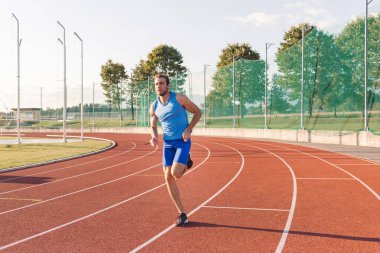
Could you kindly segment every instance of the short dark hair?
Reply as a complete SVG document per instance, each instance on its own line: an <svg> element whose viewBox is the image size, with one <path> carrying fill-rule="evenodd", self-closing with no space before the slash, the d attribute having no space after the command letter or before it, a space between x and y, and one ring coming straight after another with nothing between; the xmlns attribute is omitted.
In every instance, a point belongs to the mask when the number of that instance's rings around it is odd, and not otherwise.
<svg viewBox="0 0 380 253"><path fill-rule="evenodd" d="M165 79L167 84L171 84L170 83L168 75L161 73L157 73L155 76L155 78L164 78Z"/></svg>

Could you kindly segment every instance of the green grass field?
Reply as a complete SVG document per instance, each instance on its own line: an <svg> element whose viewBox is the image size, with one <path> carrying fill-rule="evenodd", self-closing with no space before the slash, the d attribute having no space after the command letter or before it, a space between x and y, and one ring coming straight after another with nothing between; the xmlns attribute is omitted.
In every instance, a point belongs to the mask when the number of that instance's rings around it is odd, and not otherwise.
<svg viewBox="0 0 380 253"><path fill-rule="evenodd" d="M1 144L0 147L0 170L7 168L21 166L29 164L42 162L57 159L63 158L86 153L102 149L111 145L111 143L107 141L95 140L86 140L78 142L57 143L51 144L5 144L7 145ZM0 137L0 138L5 139L9 139L9 137Z"/></svg>

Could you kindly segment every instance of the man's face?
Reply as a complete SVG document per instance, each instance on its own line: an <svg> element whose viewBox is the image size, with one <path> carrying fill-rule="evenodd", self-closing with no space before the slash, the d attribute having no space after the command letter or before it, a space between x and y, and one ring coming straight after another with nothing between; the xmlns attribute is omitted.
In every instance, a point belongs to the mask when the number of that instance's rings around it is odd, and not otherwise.
<svg viewBox="0 0 380 253"><path fill-rule="evenodd" d="M170 85L171 84L167 84L165 78L155 78L155 87L156 91L159 96L163 96L169 91Z"/></svg>

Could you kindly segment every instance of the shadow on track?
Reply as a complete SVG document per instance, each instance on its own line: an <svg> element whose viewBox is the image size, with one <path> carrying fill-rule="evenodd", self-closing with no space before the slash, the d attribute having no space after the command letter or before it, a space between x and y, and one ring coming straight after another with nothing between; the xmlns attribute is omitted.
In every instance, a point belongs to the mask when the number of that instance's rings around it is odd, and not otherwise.
<svg viewBox="0 0 380 253"><path fill-rule="evenodd" d="M360 241L375 242L379 243L380 242L380 238L372 237L360 237L354 236L338 235L332 234L320 233L301 231L294 231L290 230L288 234L300 235L309 236L313 236L329 238L348 240ZM247 227L239 226L225 225L209 223L188 221L190 222L181 228L187 229L185 228L203 227L218 228L218 227L223 228L242 229L245 230L258 231L275 233L279 233L282 234L284 230L280 230L264 228Z"/></svg>

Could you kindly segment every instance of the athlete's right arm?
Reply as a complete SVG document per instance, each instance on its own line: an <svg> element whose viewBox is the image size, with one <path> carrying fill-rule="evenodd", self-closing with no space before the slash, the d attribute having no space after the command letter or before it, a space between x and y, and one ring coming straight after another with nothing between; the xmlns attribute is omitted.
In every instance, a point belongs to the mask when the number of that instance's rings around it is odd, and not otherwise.
<svg viewBox="0 0 380 253"><path fill-rule="evenodd" d="M151 146L156 147L158 144L158 132L157 127L158 123L158 119L154 112L154 103L152 103L150 107L149 112L151 119L151 137L150 142Z"/></svg>

